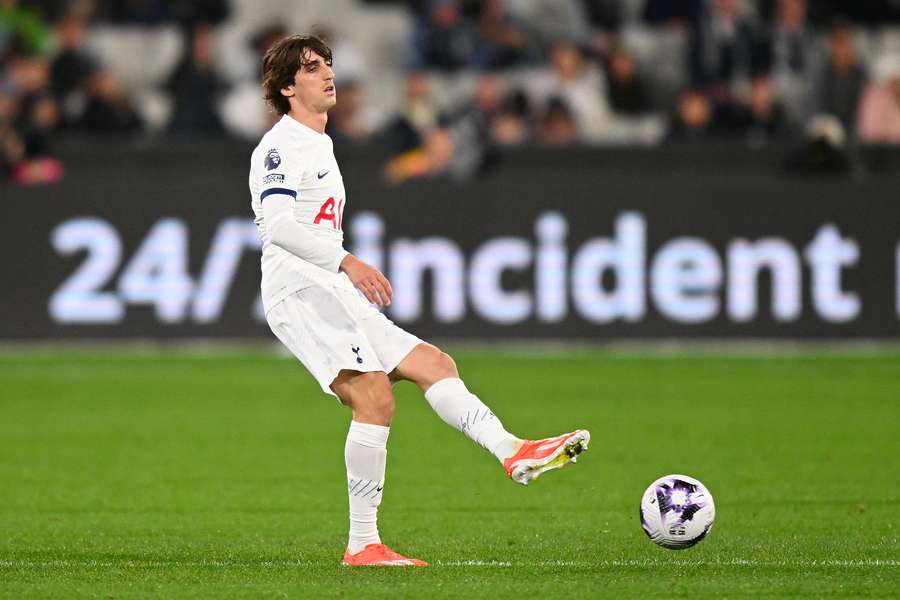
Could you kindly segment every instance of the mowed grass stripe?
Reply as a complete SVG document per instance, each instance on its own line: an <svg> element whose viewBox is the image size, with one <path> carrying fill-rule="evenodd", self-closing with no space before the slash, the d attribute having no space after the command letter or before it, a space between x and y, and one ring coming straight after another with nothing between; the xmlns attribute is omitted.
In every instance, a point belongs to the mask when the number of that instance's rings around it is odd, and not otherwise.
<svg viewBox="0 0 900 600"><path fill-rule="evenodd" d="M346 496L342 452L349 414L326 396L294 361L260 352L203 356L188 352L137 354L97 352L1 354L0 372L0 597L256 597L260 596L393 598L629 596L853 596L892 597L898 583L900 491L900 354L851 355L632 357L580 350L542 362L532 354L465 352L454 354L467 381L513 431L539 438L582 426L592 429L592 445L583 460L524 489L509 482L495 460L435 417L416 389L406 383L397 386L398 407L389 445L387 484L380 519L383 538L397 549L432 561L433 569L357 572L338 565L346 530ZM654 547L640 530L636 508L642 491L656 476L680 471L699 477L715 495L719 517L708 539L692 550L673 552Z"/></svg>

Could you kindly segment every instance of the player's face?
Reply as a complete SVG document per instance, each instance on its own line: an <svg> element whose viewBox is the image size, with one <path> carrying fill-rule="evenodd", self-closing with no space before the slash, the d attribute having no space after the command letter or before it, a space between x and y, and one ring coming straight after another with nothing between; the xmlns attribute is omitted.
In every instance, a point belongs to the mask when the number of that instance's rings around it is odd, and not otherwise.
<svg viewBox="0 0 900 600"><path fill-rule="evenodd" d="M336 89L334 83L334 72L331 65L331 61L327 61L315 52L310 50L306 55L294 77L294 84L282 91L291 91L287 95L293 95L302 108L308 111L318 113L327 112L336 102Z"/></svg>

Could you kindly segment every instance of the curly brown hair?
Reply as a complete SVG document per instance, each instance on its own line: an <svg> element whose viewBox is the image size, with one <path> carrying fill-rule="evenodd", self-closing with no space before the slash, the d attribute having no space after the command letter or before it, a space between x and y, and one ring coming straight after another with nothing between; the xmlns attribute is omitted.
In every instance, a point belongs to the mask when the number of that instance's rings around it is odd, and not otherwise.
<svg viewBox="0 0 900 600"><path fill-rule="evenodd" d="M295 74L307 61L310 51L314 52L330 64L332 60L332 51L328 45L318 37L311 35L294 35L282 39L271 46L266 52L262 61L262 86L265 93L265 99L277 113L283 115L290 112L290 104L288 98L281 94L281 90L293 84Z"/></svg>

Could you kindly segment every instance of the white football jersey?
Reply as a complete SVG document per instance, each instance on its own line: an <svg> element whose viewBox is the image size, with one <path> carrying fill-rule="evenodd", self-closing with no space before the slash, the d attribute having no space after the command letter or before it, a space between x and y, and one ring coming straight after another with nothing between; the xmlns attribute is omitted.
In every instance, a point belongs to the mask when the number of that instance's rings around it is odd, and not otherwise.
<svg viewBox="0 0 900 600"><path fill-rule="evenodd" d="M343 216L346 198L342 177L334 155L332 139L326 134L318 133L285 114L264 136L252 154L249 181L252 208L262 245L262 299L266 311L292 293L312 285L335 285L354 288L344 273L332 272L300 258L271 242L267 234L262 204L269 194L284 194L294 197L293 211L295 220L311 235L334 245L337 251L343 246Z"/></svg>

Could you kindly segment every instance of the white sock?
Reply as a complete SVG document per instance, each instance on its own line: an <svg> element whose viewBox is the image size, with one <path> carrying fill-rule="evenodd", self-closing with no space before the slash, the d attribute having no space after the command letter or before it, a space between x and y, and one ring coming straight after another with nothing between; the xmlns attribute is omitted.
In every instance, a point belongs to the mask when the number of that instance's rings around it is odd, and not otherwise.
<svg viewBox="0 0 900 600"><path fill-rule="evenodd" d="M445 378L432 385L425 393L427 401L444 422L454 427L496 456L501 462L516 453L521 445L522 441L505 430L501 422L487 406L476 396L469 391L462 380L458 378Z"/></svg>
<svg viewBox="0 0 900 600"><path fill-rule="evenodd" d="M350 525L348 548L351 554L359 552L367 545L381 542L377 526L377 511L382 499L387 452L386 445L390 429L389 427L352 421L348 433L345 448L345 462L347 470L349 503Z"/></svg>

